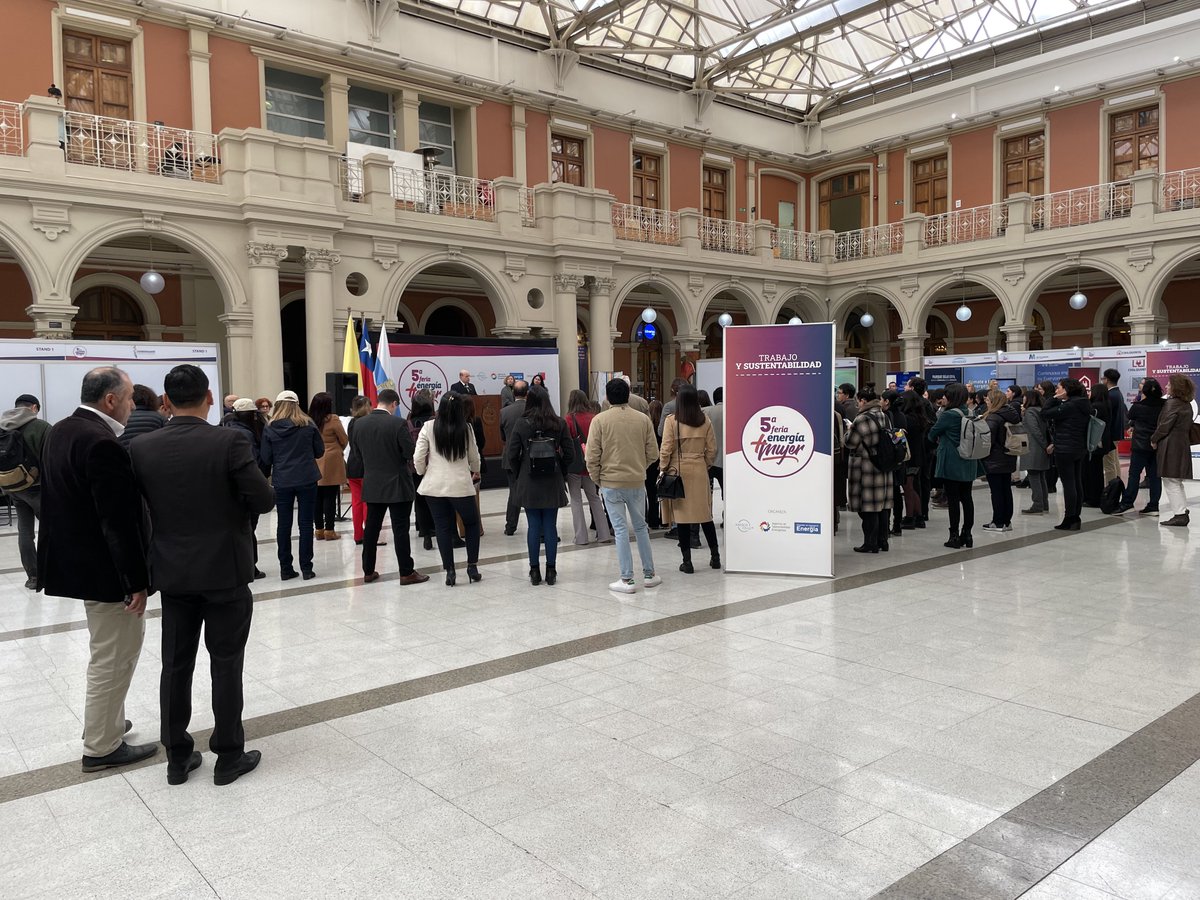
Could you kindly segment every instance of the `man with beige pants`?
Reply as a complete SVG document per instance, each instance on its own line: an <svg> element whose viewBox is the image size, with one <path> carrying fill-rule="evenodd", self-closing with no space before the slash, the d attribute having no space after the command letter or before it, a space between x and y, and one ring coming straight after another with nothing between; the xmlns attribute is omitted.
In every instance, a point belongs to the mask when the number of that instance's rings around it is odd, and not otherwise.
<svg viewBox="0 0 1200 900"><path fill-rule="evenodd" d="M51 431L42 453L42 525L38 564L38 588L48 595L83 599L91 641L85 701L82 770L93 772L137 762L157 753L157 744L127 745L122 736L132 727L124 715L125 700L142 646L149 579L144 509L127 450L117 441L132 411L133 384L127 374L113 365L92 370L83 378L80 407Z"/></svg>

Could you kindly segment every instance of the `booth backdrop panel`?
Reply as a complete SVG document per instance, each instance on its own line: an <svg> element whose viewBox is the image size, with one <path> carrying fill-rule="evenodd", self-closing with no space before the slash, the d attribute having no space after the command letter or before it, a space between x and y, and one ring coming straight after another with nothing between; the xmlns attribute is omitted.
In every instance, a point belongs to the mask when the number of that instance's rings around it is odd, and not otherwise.
<svg viewBox="0 0 1200 900"><path fill-rule="evenodd" d="M696 362L695 385L698 390L707 390L711 396L715 389L724 386L724 364L723 359L703 359Z"/></svg>
<svg viewBox="0 0 1200 900"><path fill-rule="evenodd" d="M852 385L857 389L859 385L860 365L858 358L838 358L834 360L835 372L835 387L846 382Z"/></svg>
<svg viewBox="0 0 1200 900"><path fill-rule="evenodd" d="M959 367L928 367L924 370L928 389L943 388L950 384L963 381L963 369Z"/></svg>

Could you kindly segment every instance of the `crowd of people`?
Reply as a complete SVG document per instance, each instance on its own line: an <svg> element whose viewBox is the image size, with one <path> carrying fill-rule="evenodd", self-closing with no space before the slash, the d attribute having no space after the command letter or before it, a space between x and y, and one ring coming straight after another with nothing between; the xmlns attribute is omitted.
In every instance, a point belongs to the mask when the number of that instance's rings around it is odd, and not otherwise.
<svg viewBox="0 0 1200 900"><path fill-rule="evenodd" d="M255 533L260 515L275 508L279 578L315 578L314 540L336 541L342 491L348 486L355 544L360 545L363 584L378 582L377 556L384 519L389 518L402 588L430 581L414 564L411 525L427 551L436 543L447 587L458 584L455 550L465 549L467 582L481 582L479 484L484 465L484 437L467 371L436 403L426 392L414 395L404 416L397 391L381 389L374 404L358 396L345 427L328 393L315 393L305 410L292 390L270 399L226 396L220 428L208 423L214 400L203 370L184 364L167 373L161 395L111 365L86 374L77 411L52 427L41 418L38 398L24 393L0 419L0 487L16 507L21 561L31 590L83 600L91 639L82 764L85 773L133 763L157 753L157 744L127 745L124 701L141 651L147 596L157 590L162 600L161 736L170 784L182 783L202 762L189 731L192 675L202 630L212 664L214 781L227 785L256 767L260 754L246 750L242 723L242 667L252 612L251 582L263 578ZM1137 400L1127 409L1113 370L1090 395L1076 379L980 390L959 382L931 391L920 377L877 394L872 384L839 386L835 406L835 515L851 509L862 519L861 553L888 552L889 538L928 526L932 506L948 510L950 549L974 546L974 481L986 479L992 511L984 532L1011 532L1016 484L1030 487L1033 501L1021 513L1042 516L1061 482L1064 514L1058 530L1079 530L1083 505L1127 514L1145 487L1150 497L1139 514L1154 517L1165 502L1164 527L1190 524L1181 480L1191 477L1194 384L1183 375L1141 382ZM712 485L723 491L722 400L677 379L667 405L633 395L626 377L607 383L602 408L576 390L559 417L544 386L514 378L504 384L500 424L509 490L504 533L513 536L524 510L531 586L557 584L559 510L570 506L574 544L615 542L618 576L608 589L627 594L661 585L650 537L653 529L678 542L681 573L695 574L692 553L704 535L713 570L722 567ZM1129 434L1132 444L1128 483L1124 485L1116 445ZM635 576L632 544L636 544L642 577Z"/></svg>

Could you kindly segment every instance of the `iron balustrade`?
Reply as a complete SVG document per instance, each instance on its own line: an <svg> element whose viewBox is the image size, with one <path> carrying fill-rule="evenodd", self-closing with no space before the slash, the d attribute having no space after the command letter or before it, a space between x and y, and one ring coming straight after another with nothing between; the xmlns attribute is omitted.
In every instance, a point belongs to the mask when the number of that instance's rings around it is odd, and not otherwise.
<svg viewBox="0 0 1200 900"><path fill-rule="evenodd" d="M1161 177L1160 190L1159 211L1174 211L1200 207L1200 168L1189 169L1166 173Z"/></svg>
<svg viewBox="0 0 1200 900"><path fill-rule="evenodd" d="M1031 217L1032 227L1036 229L1054 229L1098 223L1129 216L1134 196L1130 182L1112 182L1046 194L1033 198Z"/></svg>
<svg viewBox="0 0 1200 900"><path fill-rule="evenodd" d="M522 226L531 228L536 227L535 191L529 187L521 187L519 191L518 199Z"/></svg>
<svg viewBox="0 0 1200 900"><path fill-rule="evenodd" d="M923 224L923 245L927 247L965 243L991 239L1003 235L1007 224L1007 207L1003 204L997 203L972 208L956 210L927 217Z"/></svg>
<svg viewBox="0 0 1200 900"><path fill-rule="evenodd" d="M364 202L364 174L361 160L342 157L339 161L339 185L343 199L352 202Z"/></svg>
<svg viewBox="0 0 1200 900"><path fill-rule="evenodd" d="M0 155L23 156L25 152L23 112L23 104L6 101L0 101Z"/></svg>
<svg viewBox="0 0 1200 900"><path fill-rule="evenodd" d="M753 253L755 249L753 225L734 221L709 217L701 217L699 226L701 245L703 249L718 252L748 255Z"/></svg>
<svg viewBox="0 0 1200 900"><path fill-rule="evenodd" d="M836 233L835 238L835 259L839 261L855 260L887 256L902 253L904 245L903 226L899 223L891 223L867 228Z"/></svg>
<svg viewBox="0 0 1200 900"><path fill-rule="evenodd" d="M613 203L611 214L615 237L622 240L676 246L680 245L680 218L677 212L619 203Z"/></svg>
<svg viewBox="0 0 1200 900"><path fill-rule="evenodd" d="M493 221L495 217L494 190L490 181L436 171L426 171L394 167L392 171L393 196L399 209L427 214L486 221Z"/></svg>
<svg viewBox="0 0 1200 900"><path fill-rule="evenodd" d="M220 183L221 177L216 135L154 124L68 111L64 113L66 160L71 163L203 182Z"/></svg>
<svg viewBox="0 0 1200 900"><path fill-rule="evenodd" d="M777 258L787 260L811 262L819 262L819 237L814 234L787 229L773 228L771 234L773 255Z"/></svg>

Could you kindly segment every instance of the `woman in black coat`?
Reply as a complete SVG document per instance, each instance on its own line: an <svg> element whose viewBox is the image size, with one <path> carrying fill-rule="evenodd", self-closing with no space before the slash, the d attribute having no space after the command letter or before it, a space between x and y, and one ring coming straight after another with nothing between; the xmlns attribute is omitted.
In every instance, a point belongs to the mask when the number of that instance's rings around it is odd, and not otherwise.
<svg viewBox="0 0 1200 900"><path fill-rule="evenodd" d="M991 446L989 455L983 462L990 491L993 514L991 522L983 526L983 530L989 532L1010 532L1014 506L1012 490L1012 476L1016 469L1017 457L1006 453L1007 424L1020 424L1021 417L1016 408L1011 405L1004 393L998 390L992 390L986 394L987 410L985 420L991 431Z"/></svg>
<svg viewBox="0 0 1200 900"><path fill-rule="evenodd" d="M921 490L921 480L928 461L927 434L934 423L928 402L924 397L912 391L904 391L899 402L899 408L905 417L910 460L906 463L903 490L906 514L901 521L902 529L924 529L926 520L922 507Z"/></svg>
<svg viewBox="0 0 1200 900"><path fill-rule="evenodd" d="M1115 448L1116 444L1107 427L1111 412L1111 406L1107 387L1102 383L1092 386L1089 397L1092 414L1106 423L1105 434L1100 446L1089 454L1085 463L1083 473L1084 495L1084 506L1099 508L1105 486L1103 463L1104 456Z"/></svg>
<svg viewBox="0 0 1200 900"><path fill-rule="evenodd" d="M910 463L906 463L893 474L893 495L891 535L898 536L902 534L902 523L904 508L903 492L906 479L907 468ZM887 389L881 396L881 407L887 416L894 431L904 431L907 435L908 425L907 418L899 404L899 393L893 389Z"/></svg>
<svg viewBox="0 0 1200 900"><path fill-rule="evenodd" d="M1157 465L1157 453L1151 446L1151 437L1157 428L1165 403L1161 385L1156 379L1148 378L1143 382L1139 399L1128 408L1128 419L1132 429L1131 453L1127 486L1116 514L1122 514L1134 508L1143 471L1145 473L1150 494L1149 503L1140 511L1140 515L1151 516L1158 514L1162 485Z"/></svg>
<svg viewBox="0 0 1200 900"><path fill-rule="evenodd" d="M526 509L531 584L538 585L542 580L540 565L540 546L544 544L546 560L546 585L554 585L556 580L556 561L558 538L556 523L558 510L568 505L564 472L574 458L574 448L564 421L554 414L549 397L544 388L531 386L527 396L524 416L517 420L505 450L506 460L511 471L517 473L515 489L519 504ZM530 453L530 442L547 440L553 441L557 456L552 471L534 473Z"/></svg>
<svg viewBox="0 0 1200 900"><path fill-rule="evenodd" d="M1063 484L1064 502L1064 520L1054 528L1058 530L1079 530L1081 526L1080 516L1083 487L1083 467L1087 453L1087 436L1092 407L1081 384L1077 379L1066 378L1059 381L1053 397L1043 408L1043 418L1053 425L1054 440L1046 449L1054 459Z"/></svg>
<svg viewBox="0 0 1200 900"><path fill-rule="evenodd" d="M134 386L133 396L134 408L118 441L128 450L130 442L138 436L163 428L167 421L159 411L161 404L159 396L148 386L139 384Z"/></svg>

